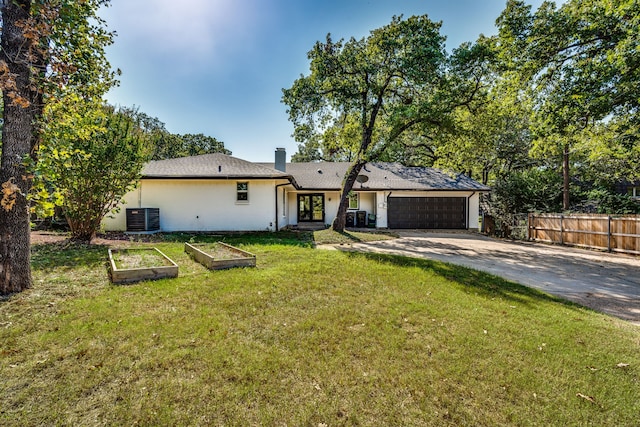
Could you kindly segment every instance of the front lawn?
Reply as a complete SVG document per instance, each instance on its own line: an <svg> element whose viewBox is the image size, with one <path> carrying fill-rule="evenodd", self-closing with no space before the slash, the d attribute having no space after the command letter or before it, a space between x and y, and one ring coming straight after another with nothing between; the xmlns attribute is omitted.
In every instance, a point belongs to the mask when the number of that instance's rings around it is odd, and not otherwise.
<svg viewBox="0 0 640 427"><path fill-rule="evenodd" d="M107 281L107 246L40 245L33 247L34 288L0 302L0 425L289 425L293 426L378 425L587 425L610 426L637 425L640 408L640 328L482 273L437 262L379 255L316 250L308 233L225 236L224 241L257 255L257 268L209 271L183 253L185 237L194 242L220 240L220 236L165 236L165 241L132 246L155 246L180 265L180 278L113 286Z"/></svg>

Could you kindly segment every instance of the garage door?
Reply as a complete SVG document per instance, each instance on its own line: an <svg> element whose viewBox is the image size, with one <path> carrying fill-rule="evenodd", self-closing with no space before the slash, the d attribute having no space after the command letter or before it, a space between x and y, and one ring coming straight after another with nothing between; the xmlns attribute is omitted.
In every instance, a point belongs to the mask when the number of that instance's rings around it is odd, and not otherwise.
<svg viewBox="0 0 640 427"><path fill-rule="evenodd" d="M415 228L438 229L467 229L466 212L466 198L462 197L388 197L388 224L390 228L400 229Z"/></svg>

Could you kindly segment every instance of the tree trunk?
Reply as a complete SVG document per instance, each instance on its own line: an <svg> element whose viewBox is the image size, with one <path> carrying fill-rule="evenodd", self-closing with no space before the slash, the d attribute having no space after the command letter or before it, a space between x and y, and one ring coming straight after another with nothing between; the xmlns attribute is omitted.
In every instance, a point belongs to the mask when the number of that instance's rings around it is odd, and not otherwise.
<svg viewBox="0 0 640 427"><path fill-rule="evenodd" d="M88 221L80 219L73 219L66 215L66 219L71 231L71 239L78 242L89 244L96 238L96 233L99 228L100 224L93 221Z"/></svg>
<svg viewBox="0 0 640 427"><path fill-rule="evenodd" d="M346 214L349 202L349 194L351 191L358 175L366 163L366 161L359 160L353 163L347 173L346 178L344 183L337 215L333 222L332 227L333 230L339 232L343 232L346 225Z"/></svg>
<svg viewBox="0 0 640 427"><path fill-rule="evenodd" d="M4 105L2 139L2 150L0 164L0 294L5 295L23 290L31 286L32 282L30 267L30 220L28 194L33 183L25 164L30 156L34 156L35 138L35 124L39 109L38 96L31 84L31 71L29 62L33 60L31 48L35 41L25 36L26 27L22 24L29 16L31 1L20 0L1 2L2 26L0 61L5 68L1 78Z"/></svg>
<svg viewBox="0 0 640 427"><path fill-rule="evenodd" d="M569 159L569 144L565 144L563 151L563 207L564 211L569 210L570 204L570 182Z"/></svg>

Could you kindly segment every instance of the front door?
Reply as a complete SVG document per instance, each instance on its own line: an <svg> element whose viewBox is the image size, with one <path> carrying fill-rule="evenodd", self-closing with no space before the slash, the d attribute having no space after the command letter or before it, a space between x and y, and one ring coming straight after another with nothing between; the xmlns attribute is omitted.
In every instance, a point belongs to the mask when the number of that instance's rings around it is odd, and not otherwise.
<svg viewBox="0 0 640 427"><path fill-rule="evenodd" d="M298 194L298 222L324 222L325 215L324 200L324 194Z"/></svg>

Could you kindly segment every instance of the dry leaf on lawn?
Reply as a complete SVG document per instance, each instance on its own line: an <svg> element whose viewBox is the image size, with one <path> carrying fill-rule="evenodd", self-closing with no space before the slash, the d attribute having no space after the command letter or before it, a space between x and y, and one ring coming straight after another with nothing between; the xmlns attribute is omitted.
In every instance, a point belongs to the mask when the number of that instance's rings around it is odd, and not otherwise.
<svg viewBox="0 0 640 427"><path fill-rule="evenodd" d="M592 403L596 404L595 400L593 397L585 395L581 393L577 393L576 396L586 400Z"/></svg>

